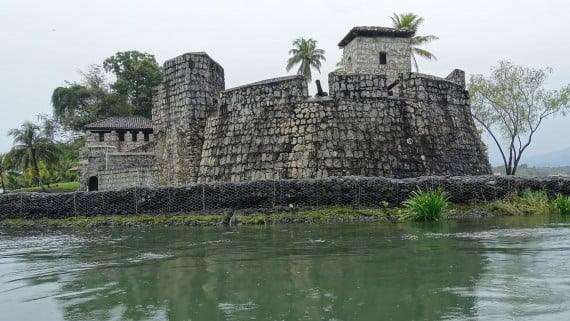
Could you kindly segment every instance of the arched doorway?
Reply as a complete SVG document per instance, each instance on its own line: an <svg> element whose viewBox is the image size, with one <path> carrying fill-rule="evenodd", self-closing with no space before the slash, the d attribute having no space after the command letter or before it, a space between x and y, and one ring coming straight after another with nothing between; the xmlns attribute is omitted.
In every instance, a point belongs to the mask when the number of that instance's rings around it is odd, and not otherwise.
<svg viewBox="0 0 570 321"><path fill-rule="evenodd" d="M93 176L89 178L88 183L88 191L97 191L98 189L98 178L95 176Z"/></svg>

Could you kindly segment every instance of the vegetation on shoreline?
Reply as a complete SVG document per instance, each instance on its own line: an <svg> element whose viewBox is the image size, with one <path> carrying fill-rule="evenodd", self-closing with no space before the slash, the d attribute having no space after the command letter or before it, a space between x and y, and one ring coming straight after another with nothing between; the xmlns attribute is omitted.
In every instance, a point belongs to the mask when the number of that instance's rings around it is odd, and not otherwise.
<svg viewBox="0 0 570 321"><path fill-rule="evenodd" d="M43 188L38 186L34 187L22 188L10 191L10 193L29 192L40 192L53 193L70 192L74 192L78 190L78 182L74 181L72 182L64 182L51 184L42 186Z"/></svg>
<svg viewBox="0 0 570 321"><path fill-rule="evenodd" d="M426 194L430 191L419 191L412 193L410 199L403 203L404 207L388 207L386 203L377 208L356 208L348 207L306 208L302 209L290 208L273 211L230 211L206 214L200 213L165 214L121 215L86 217L81 216L57 219L7 219L0 221L0 227L91 227L102 226L125 227L156 226L172 226L269 225L283 223L319 223L381 221L396 223L404 221L417 221L438 220L442 218L454 219L461 218L477 218L491 216L561 215L570 215L570 197L559 195L555 198L550 197L545 191L536 191L526 190L518 194L511 194L502 199L484 203L472 204L460 204L448 203L446 194L436 190ZM428 208L434 216L429 216L438 219L417 218L410 213L418 208L411 206L410 202L417 206L422 201L428 203Z"/></svg>

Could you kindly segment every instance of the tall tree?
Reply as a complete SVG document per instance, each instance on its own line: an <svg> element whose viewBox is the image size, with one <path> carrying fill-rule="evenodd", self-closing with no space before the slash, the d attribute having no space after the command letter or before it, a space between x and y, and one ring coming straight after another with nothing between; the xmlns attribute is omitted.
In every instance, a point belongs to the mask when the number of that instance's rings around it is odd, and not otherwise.
<svg viewBox="0 0 570 321"><path fill-rule="evenodd" d="M8 131L8 135L13 137L14 141L13 146L6 156L14 168L24 171L31 170L34 180L34 184L38 185L43 187L42 181L38 164L41 160L46 164L54 164L57 160L57 150L53 142L37 124L28 121L23 123L21 127L12 129Z"/></svg>
<svg viewBox="0 0 570 321"><path fill-rule="evenodd" d="M419 71L416 55L424 58L430 60L437 60L436 56L430 52L419 47L432 41L440 39L438 37L433 35L421 36L416 35L411 38L411 57L415 67L416 71ZM416 34L420 26L425 20L421 17L411 12L398 14L394 13L391 18L392 22L394 28L403 29L414 31Z"/></svg>
<svg viewBox="0 0 570 321"><path fill-rule="evenodd" d="M87 72L81 72L82 80L78 83L66 83L66 86L57 87L53 92L51 99L54 110L54 117L62 124L64 129L79 132L83 130L84 125L102 119L112 116L129 116L136 115L151 117L152 101L152 88L162 82L162 70L152 55L135 51L127 51L118 53L104 60L103 66L91 65ZM107 72L114 74L116 81L109 84Z"/></svg>
<svg viewBox="0 0 570 321"><path fill-rule="evenodd" d="M153 55L136 51L127 51L123 52L119 52L103 61L103 66L106 71L114 73L116 80L111 86L118 94L126 98L127 102L135 107L135 114L150 118L152 109L152 89L161 83L163 78L162 71L155 59Z"/></svg>
<svg viewBox="0 0 570 321"><path fill-rule="evenodd" d="M108 83L102 67L92 64L87 72L80 72L83 78L80 83L68 83L67 86L58 87L53 91L51 99L54 117L66 130L81 132L84 125L111 116L125 116L134 114L133 107L125 101L123 97L113 91Z"/></svg>
<svg viewBox="0 0 570 321"><path fill-rule="evenodd" d="M6 193L6 188L4 178L5 174L5 170L4 165L5 154L1 153L0 154L0 180L2 191L2 193Z"/></svg>
<svg viewBox="0 0 570 321"><path fill-rule="evenodd" d="M298 38L292 42L293 47L289 52L290 57L287 62L286 70L290 71L295 65L299 64L297 74L305 77L309 83L312 79L311 69L314 68L320 73L321 62L326 61L325 56L325 51L317 48L317 41L311 38L307 39L303 38Z"/></svg>
<svg viewBox="0 0 570 321"><path fill-rule="evenodd" d="M484 128L494 141L502 157L505 169L507 175L515 175L523 153L531 143L534 136L545 119L556 114L566 115L570 108L570 84L559 90L547 90L542 87L552 71L550 68L536 69L515 65L508 61L499 61L498 65L491 68L491 76L473 75L470 80L468 87L471 98L471 108L474 119Z"/></svg>

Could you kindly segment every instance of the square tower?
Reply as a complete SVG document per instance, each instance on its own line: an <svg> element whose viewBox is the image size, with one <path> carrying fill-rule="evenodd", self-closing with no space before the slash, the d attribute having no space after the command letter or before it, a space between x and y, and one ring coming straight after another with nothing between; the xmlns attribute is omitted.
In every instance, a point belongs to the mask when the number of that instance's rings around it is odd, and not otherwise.
<svg viewBox="0 0 570 321"><path fill-rule="evenodd" d="M342 63L347 73L371 74L385 74L389 85L398 78L399 74L411 72L411 39L414 35L414 31L403 29L398 29L382 27L354 27L350 31L339 43L339 47L343 49L343 58Z"/></svg>

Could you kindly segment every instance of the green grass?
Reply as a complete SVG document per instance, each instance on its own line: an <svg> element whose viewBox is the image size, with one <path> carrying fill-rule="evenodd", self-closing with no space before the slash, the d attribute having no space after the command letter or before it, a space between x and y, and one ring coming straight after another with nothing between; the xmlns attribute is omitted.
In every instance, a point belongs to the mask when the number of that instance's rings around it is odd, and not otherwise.
<svg viewBox="0 0 570 321"><path fill-rule="evenodd" d="M558 193L555 203L558 210L562 215L570 215L570 196L564 196Z"/></svg>
<svg viewBox="0 0 570 321"><path fill-rule="evenodd" d="M0 226L27 227L84 227L107 226L151 226L155 225L168 226L188 225L193 226L204 226L221 225L224 220L224 215L207 215L195 213L172 215L153 215L149 214L139 215L120 215L85 217L81 216L58 219L6 219L0 222ZM241 214L236 214L232 224L241 225L264 225L293 222L313 223L332 222L343 222L366 218L373 220L382 220L392 210L382 209L356 209L344 207L331 207L333 208L310 209L288 212Z"/></svg>
<svg viewBox="0 0 570 321"><path fill-rule="evenodd" d="M555 202L549 198L545 190L534 191L526 188L522 193L512 193L508 195L503 199L494 201L489 204L489 209L492 211L497 212L503 215L519 216L524 215L547 215L556 213L557 211Z"/></svg>
<svg viewBox="0 0 570 321"><path fill-rule="evenodd" d="M39 219L35 220L27 219L7 219L0 222L0 225L7 226L32 227L85 227L108 226L151 226L155 225L168 226L188 225L195 226L202 226L217 225L221 223L223 216L219 215L184 214L168 216L164 215L152 215L147 214L143 215L121 215L105 216L85 217L81 216L57 219Z"/></svg>
<svg viewBox="0 0 570 321"><path fill-rule="evenodd" d="M25 188L14 190L8 191L12 193L25 192L45 192L50 193L69 192L73 192L78 190L78 182L62 182L58 183L50 184L49 187L46 185L44 185L45 191L40 187L33 187Z"/></svg>
<svg viewBox="0 0 570 321"><path fill-rule="evenodd" d="M412 221L438 221L445 215L448 213L449 205L447 192L440 188L435 189L429 188L421 189L411 192L409 197L403 204L406 210L404 217L405 218Z"/></svg>

